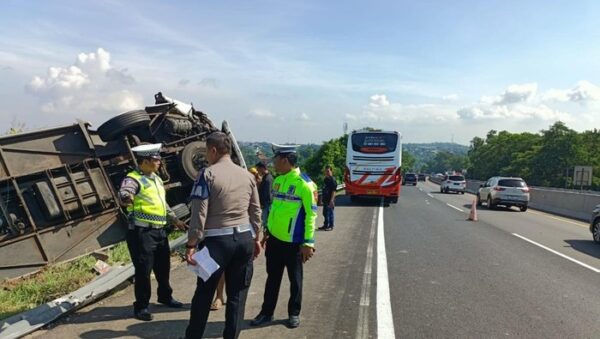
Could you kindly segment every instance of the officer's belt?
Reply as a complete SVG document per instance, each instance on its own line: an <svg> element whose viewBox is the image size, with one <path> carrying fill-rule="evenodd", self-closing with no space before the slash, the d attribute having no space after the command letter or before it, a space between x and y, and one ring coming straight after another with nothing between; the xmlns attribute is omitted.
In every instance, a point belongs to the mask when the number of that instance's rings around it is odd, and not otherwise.
<svg viewBox="0 0 600 339"><path fill-rule="evenodd" d="M241 225L230 227L211 229L205 229L203 233L204 233L204 237L213 237L220 236L231 235L235 233L241 233L251 231L254 237L255 235L254 229L250 223Z"/></svg>
<svg viewBox="0 0 600 339"><path fill-rule="evenodd" d="M150 223L142 221L136 220L132 220L134 221L130 224L136 227L146 228L159 229L164 228L165 226L165 224L158 224Z"/></svg>

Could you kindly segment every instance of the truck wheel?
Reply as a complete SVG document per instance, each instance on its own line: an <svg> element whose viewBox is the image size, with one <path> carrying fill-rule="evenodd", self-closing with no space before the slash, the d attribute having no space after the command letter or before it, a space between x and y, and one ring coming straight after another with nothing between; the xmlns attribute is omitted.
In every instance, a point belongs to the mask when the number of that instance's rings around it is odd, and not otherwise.
<svg viewBox="0 0 600 339"><path fill-rule="evenodd" d="M133 111L125 112L110 119L101 125L99 127L97 131L101 139L106 142L115 140L129 130L140 127L148 126L150 121L149 115L143 110L135 110Z"/></svg>
<svg viewBox="0 0 600 339"><path fill-rule="evenodd" d="M190 180L195 181L201 169L207 166L206 158L206 142L202 141L195 141L186 145L180 155L180 164L183 170Z"/></svg>

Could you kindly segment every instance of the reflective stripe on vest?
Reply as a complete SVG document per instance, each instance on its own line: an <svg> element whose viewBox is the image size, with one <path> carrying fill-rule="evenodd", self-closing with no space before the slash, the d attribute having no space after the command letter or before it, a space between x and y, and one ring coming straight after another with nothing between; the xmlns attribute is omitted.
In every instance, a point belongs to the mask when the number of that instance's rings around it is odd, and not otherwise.
<svg viewBox="0 0 600 339"><path fill-rule="evenodd" d="M127 210L132 218L135 220L153 224L164 225L167 223L167 212L166 193L161 179L156 175L152 178L143 175L137 171L132 171L126 175L139 183L139 192L135 195L132 206L128 207Z"/></svg>

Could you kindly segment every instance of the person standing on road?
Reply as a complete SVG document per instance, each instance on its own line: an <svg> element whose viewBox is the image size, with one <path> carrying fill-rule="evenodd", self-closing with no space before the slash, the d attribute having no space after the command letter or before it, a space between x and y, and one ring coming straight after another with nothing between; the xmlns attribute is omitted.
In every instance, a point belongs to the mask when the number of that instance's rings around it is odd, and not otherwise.
<svg viewBox="0 0 600 339"><path fill-rule="evenodd" d="M324 171L325 178L324 179L324 185L322 191L323 213L324 218L324 222L323 226L318 229L322 230L331 231L334 227L334 218L335 198L337 186L337 182L333 176L332 166L327 165Z"/></svg>
<svg viewBox="0 0 600 339"><path fill-rule="evenodd" d="M269 171L264 163L260 162L255 166L259 174L262 178L258 188L259 195L262 212L262 220L263 230L267 227L268 216L272 202L272 195L273 177Z"/></svg>
<svg viewBox="0 0 600 339"><path fill-rule="evenodd" d="M192 189L191 195L192 213L188 235L186 259L190 265L198 264L192 257L197 248L207 247L210 255L220 267L206 282L198 277L196 290L192 302L190 320L185 333L186 338L201 338L204 333L210 310L211 302L221 275L225 273L225 285L227 297L225 326L223 334L224 339L238 338L243 320L246 300L253 273L253 260L262 252L259 238L261 215L257 188L254 176L231 160L230 154L232 148L231 141L227 135L221 132L214 132L207 137L207 160L210 166L201 171Z"/></svg>
<svg viewBox="0 0 600 339"><path fill-rule="evenodd" d="M251 322L252 327L268 323L272 320L278 297L284 269L287 269L290 285L290 298L288 304L288 327L293 328L299 327L302 296L303 264L313 256L314 250L314 236L317 205L317 193L314 184L308 176L300 173L297 164L296 146L283 146L273 145L275 170L281 175L274 180L273 187L273 200L268 218L266 247L265 251L266 259L267 279L264 294L264 299L260 313Z"/></svg>
<svg viewBox="0 0 600 339"><path fill-rule="evenodd" d="M126 238L129 251L135 269L134 292L135 290L134 314L135 318L145 321L149 321L153 318L148 309L149 302L151 295L151 286L150 274L153 270L158 284L158 302L170 307L179 308L184 305L172 297L172 289L169 282L170 268L170 250L165 226L169 223L173 224L180 230L186 229L187 225L178 219L171 210L166 201L166 193L161 178L156 174L161 164L160 150L161 144L135 146L132 150L136 156L139 168L129 173L123 180L119 192L120 203L127 209L129 220L129 227Z"/></svg>

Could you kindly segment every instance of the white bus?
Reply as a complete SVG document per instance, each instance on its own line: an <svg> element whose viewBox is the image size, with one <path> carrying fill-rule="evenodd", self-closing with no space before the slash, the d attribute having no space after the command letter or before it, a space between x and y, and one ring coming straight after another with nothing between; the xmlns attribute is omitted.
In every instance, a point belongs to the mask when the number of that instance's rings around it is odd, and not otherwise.
<svg viewBox="0 0 600 339"><path fill-rule="evenodd" d="M400 192L402 177L401 169L402 159L402 138L400 133L396 131L364 130L354 131L349 135L346 156L346 167L344 175L345 191L354 202L359 196L383 197L389 202L396 203Z"/></svg>

